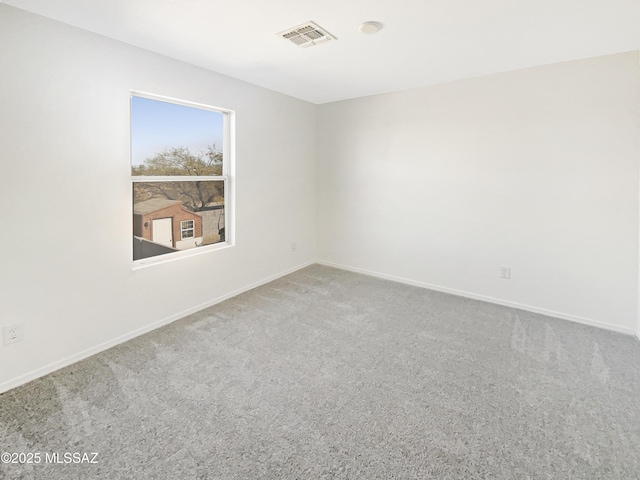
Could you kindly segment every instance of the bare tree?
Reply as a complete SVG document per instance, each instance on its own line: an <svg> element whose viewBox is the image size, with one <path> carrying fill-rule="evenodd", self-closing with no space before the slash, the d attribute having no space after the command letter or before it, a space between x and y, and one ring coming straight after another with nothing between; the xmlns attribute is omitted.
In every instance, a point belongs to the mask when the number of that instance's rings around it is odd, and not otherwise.
<svg viewBox="0 0 640 480"><path fill-rule="evenodd" d="M141 165L132 167L132 174L138 176L213 176L222 174L222 154L214 145L209 147L207 151L199 155L193 154L186 147L179 147L167 149L148 159ZM201 211L214 202L223 200L223 183L219 181L207 181L198 180L194 181L148 182L134 182L134 198L136 203L153 198L164 198L181 201L185 207L192 211Z"/></svg>

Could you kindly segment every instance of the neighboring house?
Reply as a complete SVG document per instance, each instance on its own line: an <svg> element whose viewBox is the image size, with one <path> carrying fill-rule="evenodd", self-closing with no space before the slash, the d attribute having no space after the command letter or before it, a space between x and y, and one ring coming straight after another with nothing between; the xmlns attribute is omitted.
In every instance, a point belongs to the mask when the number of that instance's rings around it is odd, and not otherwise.
<svg viewBox="0 0 640 480"><path fill-rule="evenodd" d="M162 245L180 250L195 247L202 244L202 214L185 209L181 201L158 198L148 200L134 204L133 213L133 221L134 235Z"/></svg>
<svg viewBox="0 0 640 480"><path fill-rule="evenodd" d="M208 205L201 211L203 222L203 244L207 245L225 241L225 237L224 233L225 229L224 208L224 202L216 202Z"/></svg>

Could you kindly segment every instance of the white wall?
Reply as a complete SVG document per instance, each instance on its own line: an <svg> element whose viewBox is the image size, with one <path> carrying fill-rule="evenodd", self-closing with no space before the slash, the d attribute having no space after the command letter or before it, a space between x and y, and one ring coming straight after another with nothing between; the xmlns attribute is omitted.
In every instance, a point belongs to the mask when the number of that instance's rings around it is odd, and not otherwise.
<svg viewBox="0 0 640 480"><path fill-rule="evenodd" d="M326 104L318 107L318 255L322 261L491 300L630 333L636 330L638 287L638 177L640 117L640 66L637 52L546 66L441 85ZM511 266L512 280L497 278L499 266Z"/></svg>
<svg viewBox="0 0 640 480"><path fill-rule="evenodd" d="M0 4L0 202L2 206L0 245L0 326L24 321L25 341L0 348L0 391L148 328L238 290L297 267L315 258L315 109L314 105L192 66ZM132 271L132 238L129 142L129 91L133 89L236 110L236 247ZM297 241L297 252L291 253L291 242Z"/></svg>

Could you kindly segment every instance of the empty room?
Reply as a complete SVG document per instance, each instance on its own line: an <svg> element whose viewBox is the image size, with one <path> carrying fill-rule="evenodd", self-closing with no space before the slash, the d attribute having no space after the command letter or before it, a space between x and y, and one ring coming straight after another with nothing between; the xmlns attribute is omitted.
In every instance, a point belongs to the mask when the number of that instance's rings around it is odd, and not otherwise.
<svg viewBox="0 0 640 480"><path fill-rule="evenodd" d="M3 205L0 256L0 479L640 479L640 3L636 0L477 1L355 0L320 2L237 0L3 0L0 4L0 197Z"/></svg>

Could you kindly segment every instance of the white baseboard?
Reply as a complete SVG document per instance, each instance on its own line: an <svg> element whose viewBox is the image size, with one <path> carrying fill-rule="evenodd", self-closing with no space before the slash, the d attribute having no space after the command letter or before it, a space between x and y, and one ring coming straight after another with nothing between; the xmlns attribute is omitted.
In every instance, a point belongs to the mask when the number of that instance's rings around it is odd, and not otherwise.
<svg viewBox="0 0 640 480"><path fill-rule="evenodd" d="M0 394L99 353L120 344L228 299L299 270L315 263L327 266L419 287L472 299L524 310L578 323L635 336L640 342L640 332L635 331L587 318L486 296L395 276L321 260L304 263L266 278L234 291L170 316L121 336L35 370L0 384Z"/></svg>
<svg viewBox="0 0 640 480"><path fill-rule="evenodd" d="M450 288L404 278L372 271L326 261L318 260L318 264L372 276L401 283L459 296L523 310L565 320L621 333L629 335L633 335L640 339L640 333L626 328L608 324L600 321L574 315L518 303Z"/></svg>
<svg viewBox="0 0 640 480"><path fill-rule="evenodd" d="M0 384L0 394L65 367L73 364L120 344L192 314L265 284L316 263L315 261L310 261L266 278L201 304L185 310L111 340L90 348L61 360L54 362L23 375Z"/></svg>

